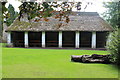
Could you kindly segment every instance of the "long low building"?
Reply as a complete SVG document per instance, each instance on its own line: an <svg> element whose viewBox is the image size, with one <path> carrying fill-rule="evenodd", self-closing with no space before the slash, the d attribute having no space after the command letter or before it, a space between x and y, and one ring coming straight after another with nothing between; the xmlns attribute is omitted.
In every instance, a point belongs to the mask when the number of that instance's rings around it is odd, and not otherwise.
<svg viewBox="0 0 120 80"><path fill-rule="evenodd" d="M35 23L35 19L33 19L29 22L27 19L26 14L22 14L25 16L19 20L17 19L16 19L11 26L7 28L6 32L8 33L8 38L7 42L9 46L18 47L57 47L61 48L65 47L82 48L104 48L106 44L106 40L107 38L108 32L113 31L112 27L104 20L101 18L97 12L72 12L69 17L71 22L67 23L63 21L59 21L59 20L52 17L48 17L49 21L45 21L43 20L36 22ZM57 24L62 23L62 25L60 26Z"/></svg>

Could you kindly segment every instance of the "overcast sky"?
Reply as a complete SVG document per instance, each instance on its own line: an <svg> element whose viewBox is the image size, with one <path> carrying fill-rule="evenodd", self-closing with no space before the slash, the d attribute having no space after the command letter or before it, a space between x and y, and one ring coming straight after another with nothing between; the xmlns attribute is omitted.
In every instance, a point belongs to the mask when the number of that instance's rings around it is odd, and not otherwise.
<svg viewBox="0 0 120 80"><path fill-rule="evenodd" d="M106 10L103 6L103 2L107 1L105 2L112 1L110 0L68 0L71 1L75 1L76 2L81 1L82 2L82 6L80 7L82 7L81 11L90 12L97 12L101 14L102 13ZM9 4L9 3L13 5L15 9L15 10L19 12L18 6L22 5L20 4L22 3L16 0L8 0L8 2L6 6L6 8ZM89 4L85 10L84 11L85 5L88 3L86 2L90 2L93 4ZM39 2L41 0L35 0ZM54 0L56 1L58 0Z"/></svg>

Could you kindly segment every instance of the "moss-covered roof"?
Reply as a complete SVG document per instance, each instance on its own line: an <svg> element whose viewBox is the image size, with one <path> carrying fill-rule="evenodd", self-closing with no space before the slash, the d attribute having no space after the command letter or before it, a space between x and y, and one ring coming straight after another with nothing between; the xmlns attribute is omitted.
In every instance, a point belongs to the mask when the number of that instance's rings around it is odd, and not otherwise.
<svg viewBox="0 0 120 80"><path fill-rule="evenodd" d="M113 30L109 24L98 15L98 13L94 12L81 12L77 13L79 12L75 13L69 16L70 20L70 21L71 22L67 23L63 21L62 20L63 25L60 27L57 25L61 22L59 20L51 17L47 18L50 20L48 22L41 20L43 21L36 22L32 21L30 22L24 19L21 19L20 22L17 18L10 27L8 27L6 31L111 31Z"/></svg>

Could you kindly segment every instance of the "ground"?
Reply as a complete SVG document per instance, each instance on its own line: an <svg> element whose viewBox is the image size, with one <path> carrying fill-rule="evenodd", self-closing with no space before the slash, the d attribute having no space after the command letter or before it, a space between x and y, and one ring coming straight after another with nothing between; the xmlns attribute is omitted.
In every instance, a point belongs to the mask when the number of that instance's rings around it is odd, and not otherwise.
<svg viewBox="0 0 120 80"><path fill-rule="evenodd" d="M110 54L106 51L89 50L85 50L67 49L39 49L21 48L4 48L6 47L2 48L3 52L2 55L3 61L2 59L3 65L2 69L3 71L3 78L116 78L118 77L118 73L117 69L114 65L110 64L103 64L89 63L91 64L79 63L71 62L70 60L70 56L73 55L81 55L88 54L86 55L97 54Z"/></svg>

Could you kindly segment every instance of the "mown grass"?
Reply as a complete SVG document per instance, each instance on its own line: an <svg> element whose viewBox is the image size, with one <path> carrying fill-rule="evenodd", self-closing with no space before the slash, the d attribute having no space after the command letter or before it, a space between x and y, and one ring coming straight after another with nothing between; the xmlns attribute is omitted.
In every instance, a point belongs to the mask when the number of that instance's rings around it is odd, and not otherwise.
<svg viewBox="0 0 120 80"><path fill-rule="evenodd" d="M2 79L2 44L0 42L0 79Z"/></svg>
<svg viewBox="0 0 120 80"><path fill-rule="evenodd" d="M13 48L5 48L4 46L2 55L3 61L3 78L116 78L118 77L118 73L117 68L113 67L115 66L111 64L100 64L94 63L96 64L79 63L71 62L70 60L70 56L73 55L81 55L88 54L86 55L97 54L110 54L106 51L102 51L90 50L80 50L56 49L37 49Z"/></svg>

